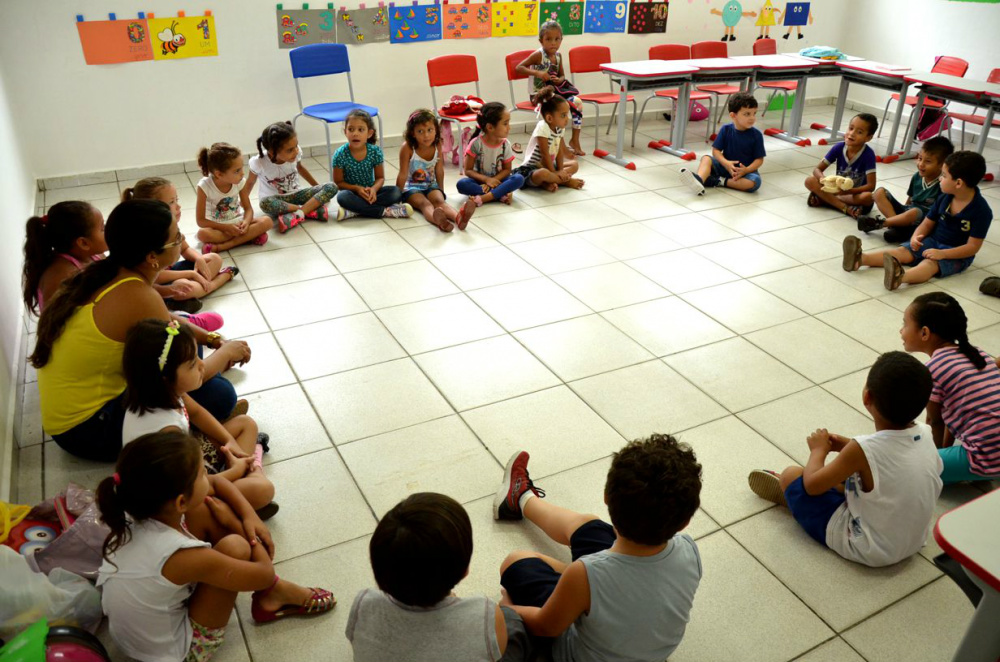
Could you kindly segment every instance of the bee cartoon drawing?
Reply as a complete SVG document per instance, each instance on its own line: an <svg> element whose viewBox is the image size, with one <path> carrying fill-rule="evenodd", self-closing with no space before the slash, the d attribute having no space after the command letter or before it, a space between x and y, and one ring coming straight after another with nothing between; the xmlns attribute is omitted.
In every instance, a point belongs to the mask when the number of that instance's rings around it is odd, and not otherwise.
<svg viewBox="0 0 1000 662"><path fill-rule="evenodd" d="M166 28L158 34L158 38L162 41L162 55L177 54L179 47L186 45L186 39L182 34L174 33L177 23L173 21L170 28Z"/></svg>

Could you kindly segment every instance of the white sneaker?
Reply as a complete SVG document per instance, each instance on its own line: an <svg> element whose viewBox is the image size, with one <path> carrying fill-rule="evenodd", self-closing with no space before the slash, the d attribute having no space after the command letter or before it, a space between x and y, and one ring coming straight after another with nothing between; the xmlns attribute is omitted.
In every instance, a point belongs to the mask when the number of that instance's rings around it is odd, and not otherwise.
<svg viewBox="0 0 1000 662"><path fill-rule="evenodd" d="M693 192L700 196L705 194L705 188L703 184L697 176L687 168L682 168L679 172L679 177L682 183L688 187Z"/></svg>
<svg viewBox="0 0 1000 662"><path fill-rule="evenodd" d="M357 213L346 209L342 207L338 207L336 214L336 221L340 222L341 221L357 216Z"/></svg>
<svg viewBox="0 0 1000 662"><path fill-rule="evenodd" d="M400 204L395 204L385 208L383 215L386 218L408 218L412 216L413 212L413 207L407 203Z"/></svg>

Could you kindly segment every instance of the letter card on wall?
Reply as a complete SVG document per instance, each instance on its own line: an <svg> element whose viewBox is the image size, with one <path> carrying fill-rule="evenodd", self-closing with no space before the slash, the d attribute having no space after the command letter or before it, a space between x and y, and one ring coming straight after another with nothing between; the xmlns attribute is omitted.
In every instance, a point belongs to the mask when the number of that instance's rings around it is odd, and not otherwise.
<svg viewBox="0 0 1000 662"><path fill-rule="evenodd" d="M578 35L583 33L583 26L584 2L570 0L570 1L557 0L541 2L539 24L552 20L558 22L562 28L564 35Z"/></svg>
<svg viewBox="0 0 1000 662"><path fill-rule="evenodd" d="M390 29L390 41L395 44L437 40L442 38L441 4L436 4L429 5L389 5Z"/></svg>
<svg viewBox="0 0 1000 662"><path fill-rule="evenodd" d="M443 35L444 39L489 38L492 33L492 18L491 3L471 3L467 1L458 3L445 1L443 6L444 20Z"/></svg>
<svg viewBox="0 0 1000 662"><path fill-rule="evenodd" d="M83 21L82 16L78 16L77 26L85 61L89 65L110 64L152 60L153 56L149 27L144 15L140 14L140 18L136 19L97 21Z"/></svg>
<svg viewBox="0 0 1000 662"><path fill-rule="evenodd" d="M668 12L668 0L652 1L645 1L631 0L630 5L628 28L628 33L636 34L664 33L666 29Z"/></svg>
<svg viewBox="0 0 1000 662"><path fill-rule="evenodd" d="M591 0L586 3L586 9L584 29L589 33L624 32L626 27L627 13L628 6L624 0Z"/></svg>
<svg viewBox="0 0 1000 662"><path fill-rule="evenodd" d="M218 52L214 21L214 16L208 15L187 17L183 15L167 18L156 18L151 14L147 17L153 48L153 56L155 60L170 60L194 57L217 56Z"/></svg>
<svg viewBox="0 0 1000 662"><path fill-rule="evenodd" d="M337 43L362 45L370 43L390 41L389 18L389 8L383 5L378 6L370 8L361 7L356 9L341 8L337 13Z"/></svg>
<svg viewBox="0 0 1000 662"><path fill-rule="evenodd" d="M521 1L499 2L492 3L493 19L492 36L497 37L526 36L537 36L538 26L538 2L523 0Z"/></svg>
<svg viewBox="0 0 1000 662"><path fill-rule="evenodd" d="M309 44L322 43L336 43L336 11L329 9L303 10L292 10L278 9L276 13L279 47L287 49Z"/></svg>

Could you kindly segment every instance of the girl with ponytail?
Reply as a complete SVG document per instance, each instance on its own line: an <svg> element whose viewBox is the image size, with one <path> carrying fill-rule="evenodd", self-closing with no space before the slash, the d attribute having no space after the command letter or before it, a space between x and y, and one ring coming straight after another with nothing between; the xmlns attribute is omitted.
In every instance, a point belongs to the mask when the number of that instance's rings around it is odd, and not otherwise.
<svg viewBox="0 0 1000 662"><path fill-rule="evenodd" d="M905 349L910 352L922 352L932 356L926 364L935 383L927 407L927 422L933 429L934 439L944 464L942 480L945 484L974 480L991 480L1000 477L1000 370L992 358L970 343L967 333L967 318L960 304L951 296L942 292L932 292L917 297L905 311L901 335Z"/></svg>
<svg viewBox="0 0 1000 662"><path fill-rule="evenodd" d="M512 165L515 157L508 139L510 128L510 112L500 102L487 102L476 115L477 127L465 151L465 177L456 182L458 191L474 200L478 206L498 199L508 205L512 203L513 193L524 185L524 176L512 173Z"/></svg>
<svg viewBox="0 0 1000 662"><path fill-rule="evenodd" d="M130 659L207 662L223 643L225 630L239 592L252 590L251 613L256 622L267 622L291 614L318 614L331 610L337 602L329 591L299 586L277 578L272 563L274 549L270 534L241 494L222 477L206 475L198 441L180 432L161 432L142 436L123 450L113 475L104 479L97 488L97 502L102 519L111 531L103 546L104 560L96 585L103 587L102 604L112 638Z"/></svg>

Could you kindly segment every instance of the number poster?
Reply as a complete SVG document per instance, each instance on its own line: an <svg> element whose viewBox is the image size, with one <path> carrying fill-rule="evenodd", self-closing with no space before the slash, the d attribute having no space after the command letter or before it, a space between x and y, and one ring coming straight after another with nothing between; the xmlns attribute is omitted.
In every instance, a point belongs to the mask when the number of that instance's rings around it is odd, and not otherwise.
<svg viewBox="0 0 1000 662"><path fill-rule="evenodd" d="M336 12L330 9L314 10L307 9L295 10L288 10L278 9L276 13L278 29L279 47L287 49L303 45L321 43L336 43Z"/></svg>
<svg viewBox="0 0 1000 662"><path fill-rule="evenodd" d="M625 32L628 6L624 0L591 0L586 3L586 12L584 28L587 33Z"/></svg>
<svg viewBox="0 0 1000 662"><path fill-rule="evenodd" d="M645 1L631 0L629 13L628 30L629 34L640 34L665 33L666 29L668 12L668 0L654 1Z"/></svg>
<svg viewBox="0 0 1000 662"><path fill-rule="evenodd" d="M527 0L520 1L496 2L492 3L493 19L492 33L494 37L531 36L537 36L539 23L538 14L538 2Z"/></svg>
<svg viewBox="0 0 1000 662"><path fill-rule="evenodd" d="M441 4L425 5L397 5L389 4L389 23L390 41L394 44L438 40L442 38Z"/></svg>
<svg viewBox="0 0 1000 662"><path fill-rule="evenodd" d="M450 3L446 0L443 6L444 18L443 38L450 39L489 38L492 34L492 18L491 3L471 3L467 0L463 3Z"/></svg>
<svg viewBox="0 0 1000 662"><path fill-rule="evenodd" d="M541 2L539 24L550 20L554 20L559 23L563 30L564 35L579 35L583 33L584 2L571 0L567 1L558 0Z"/></svg>

